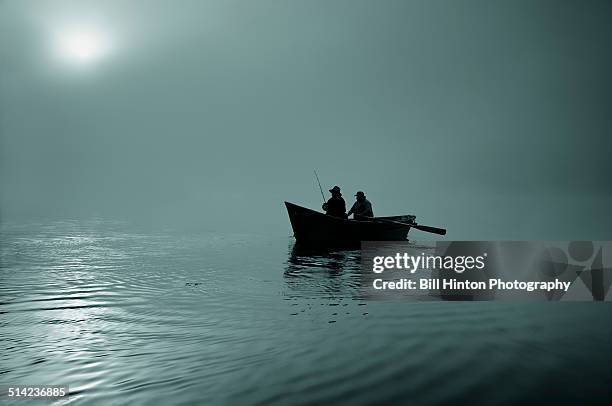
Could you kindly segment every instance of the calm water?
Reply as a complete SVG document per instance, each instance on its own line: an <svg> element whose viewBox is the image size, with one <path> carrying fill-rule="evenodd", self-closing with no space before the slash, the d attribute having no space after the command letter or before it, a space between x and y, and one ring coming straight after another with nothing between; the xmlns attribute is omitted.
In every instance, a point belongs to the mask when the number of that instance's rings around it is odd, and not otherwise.
<svg viewBox="0 0 612 406"><path fill-rule="evenodd" d="M339 252L320 255L294 250L292 238L281 236L157 233L134 232L125 224L98 221L85 223L69 222L24 225L4 224L0 236L0 311L1 341L0 384L70 384L70 399L55 403L120 404L304 404L322 402L359 404L388 401L418 404L467 401L485 404L500 404L532 400L560 403L608 402L612 377L612 307L606 303L488 303L368 301L359 296L359 252Z"/></svg>

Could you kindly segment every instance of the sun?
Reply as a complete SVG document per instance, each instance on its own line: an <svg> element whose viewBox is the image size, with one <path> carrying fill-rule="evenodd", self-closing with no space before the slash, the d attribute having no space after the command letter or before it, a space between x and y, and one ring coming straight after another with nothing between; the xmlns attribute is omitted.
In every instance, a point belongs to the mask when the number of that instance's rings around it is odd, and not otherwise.
<svg viewBox="0 0 612 406"><path fill-rule="evenodd" d="M55 36L55 50L56 56L65 62L80 66L91 65L99 61L109 53L111 49L111 42L109 36L104 31L97 27L91 26L83 26L81 27L67 27L58 32Z"/></svg>

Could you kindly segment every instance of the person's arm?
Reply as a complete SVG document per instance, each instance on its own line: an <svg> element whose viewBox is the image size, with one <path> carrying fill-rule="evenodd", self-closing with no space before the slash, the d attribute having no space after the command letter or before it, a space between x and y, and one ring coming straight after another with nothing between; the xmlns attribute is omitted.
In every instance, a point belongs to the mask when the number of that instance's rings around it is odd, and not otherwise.
<svg viewBox="0 0 612 406"><path fill-rule="evenodd" d="M356 202L354 206L354 210L353 211L355 215L359 216L363 216L366 212L366 208L364 204Z"/></svg>
<svg viewBox="0 0 612 406"><path fill-rule="evenodd" d="M370 202L368 200L366 207L367 205L367 211L366 215L370 217L374 217L372 206Z"/></svg>
<svg viewBox="0 0 612 406"><path fill-rule="evenodd" d="M326 212L328 211L329 205L329 201L322 204L322 209Z"/></svg>
<svg viewBox="0 0 612 406"><path fill-rule="evenodd" d="M347 215L348 216L349 216L355 212L356 204L355 202L349 211Z"/></svg>

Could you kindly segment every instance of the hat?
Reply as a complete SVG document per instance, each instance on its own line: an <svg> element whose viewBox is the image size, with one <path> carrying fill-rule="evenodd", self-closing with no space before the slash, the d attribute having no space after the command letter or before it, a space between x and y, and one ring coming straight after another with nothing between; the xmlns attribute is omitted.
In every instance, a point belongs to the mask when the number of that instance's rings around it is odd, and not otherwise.
<svg viewBox="0 0 612 406"><path fill-rule="evenodd" d="M329 190L329 192L334 193L340 193L340 187L338 186L334 186L333 188Z"/></svg>
<svg viewBox="0 0 612 406"><path fill-rule="evenodd" d="M357 196L365 196L364 192L363 191L359 191L354 195Z"/></svg>

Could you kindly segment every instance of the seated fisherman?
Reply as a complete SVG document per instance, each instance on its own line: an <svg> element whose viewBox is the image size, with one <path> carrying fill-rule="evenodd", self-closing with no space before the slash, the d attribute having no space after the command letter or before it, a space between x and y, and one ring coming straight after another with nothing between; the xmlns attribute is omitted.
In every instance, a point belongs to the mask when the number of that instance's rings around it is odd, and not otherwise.
<svg viewBox="0 0 612 406"><path fill-rule="evenodd" d="M326 214L336 217L347 218L346 211L346 207L345 202L338 186L334 186L333 188L329 190L332 196L322 207Z"/></svg>
<svg viewBox="0 0 612 406"><path fill-rule="evenodd" d="M366 199L364 192L358 191L355 196L356 197L356 201L353 205L348 214L349 217L352 213L354 219L357 220L363 219L369 217L374 217L371 203Z"/></svg>

